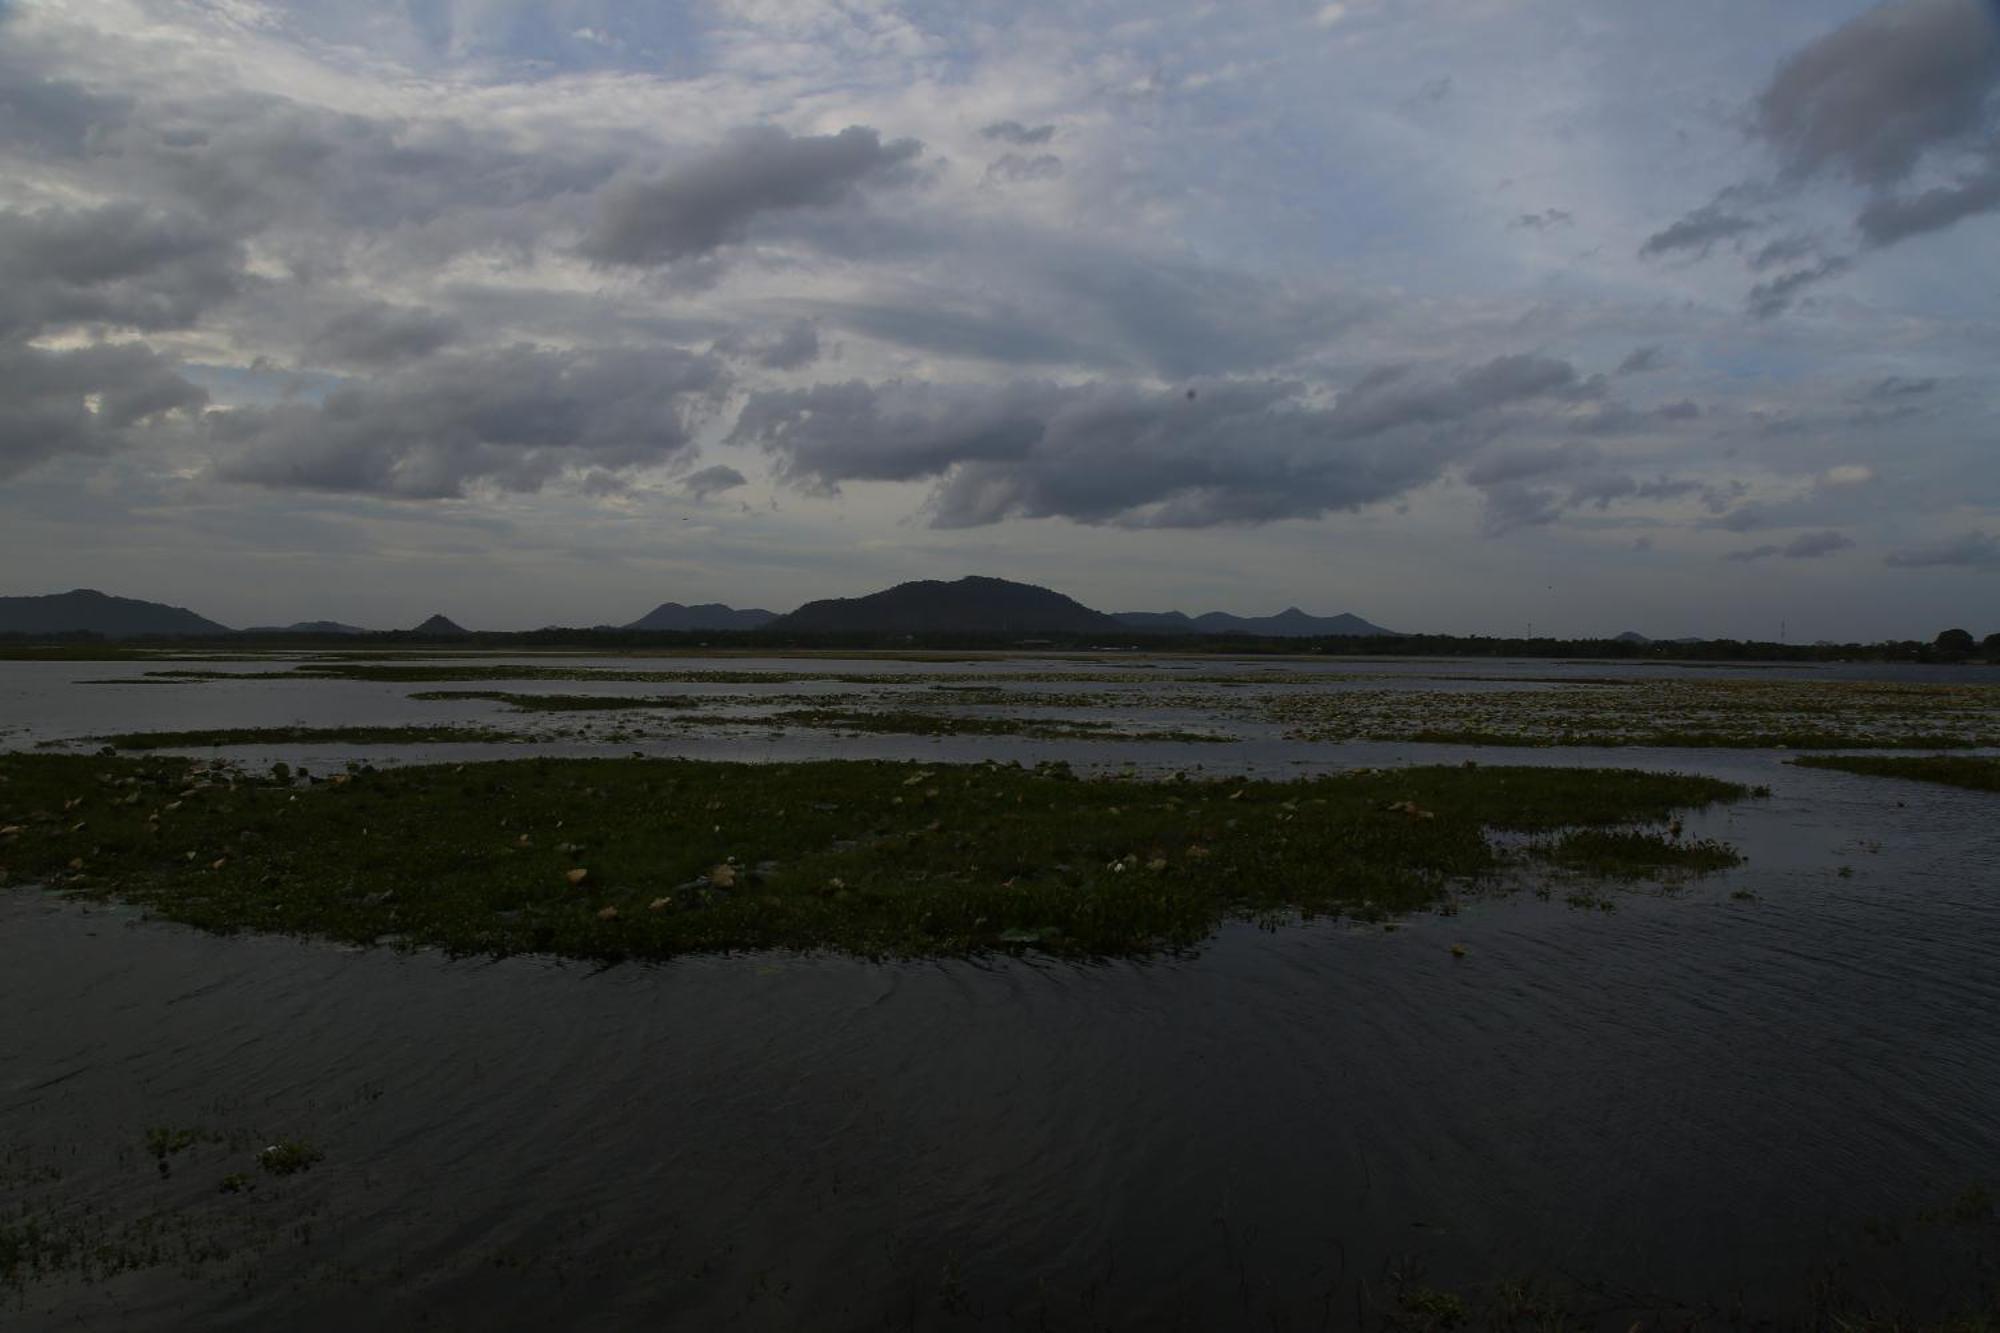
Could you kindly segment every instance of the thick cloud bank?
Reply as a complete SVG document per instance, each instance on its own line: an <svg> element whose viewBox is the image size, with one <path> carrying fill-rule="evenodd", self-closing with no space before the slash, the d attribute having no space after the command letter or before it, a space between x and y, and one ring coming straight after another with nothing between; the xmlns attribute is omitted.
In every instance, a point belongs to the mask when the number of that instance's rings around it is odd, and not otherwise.
<svg viewBox="0 0 2000 1333"><path fill-rule="evenodd" d="M583 254L607 264L654 265L703 254L742 237L759 215L830 206L846 200L863 187L908 181L922 145L910 138L884 143L877 130L855 125L829 136L793 136L771 125L742 130L712 152L656 180L622 183L605 193L595 224L582 246Z"/></svg>
<svg viewBox="0 0 2000 1333"><path fill-rule="evenodd" d="M340 387L315 404L294 403L211 414L211 430L230 455L223 472L232 479L271 486L420 498L460 497L481 484L509 491L535 491L561 476L616 473L678 462L690 451L692 426L725 383L720 365L713 358L675 351L563 353L517 346L488 354L438 357L395 375Z"/></svg>
<svg viewBox="0 0 2000 1333"><path fill-rule="evenodd" d="M1450 464L1509 427L1516 413L1548 412L1576 397L1581 386L1575 369L1561 360L1517 354L1442 380L1393 371L1372 375L1326 402L1298 381L1225 379L1185 392L1110 383L1075 385L1026 380L1002 386L853 382L755 394L741 413L734 437L771 452L782 478L806 489L830 490L845 482L933 480L930 516L939 528L979 526L1018 516L1130 527L1196 527L1314 517L1392 499L1434 480Z"/></svg>

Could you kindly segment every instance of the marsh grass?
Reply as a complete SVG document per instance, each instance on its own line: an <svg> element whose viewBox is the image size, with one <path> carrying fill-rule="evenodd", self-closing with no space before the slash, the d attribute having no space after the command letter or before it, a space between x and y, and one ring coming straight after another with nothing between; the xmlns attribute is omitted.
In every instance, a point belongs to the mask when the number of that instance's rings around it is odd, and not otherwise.
<svg viewBox="0 0 2000 1333"><path fill-rule="evenodd" d="M260 1150L257 1157L259 1166L268 1174L283 1177L307 1171L325 1159L324 1150L309 1141L298 1139L282 1139Z"/></svg>
<svg viewBox="0 0 2000 1333"><path fill-rule="evenodd" d="M1327 741L1372 740L1483 746L1724 748L1814 750L1847 748L1950 749L2000 745L2000 686L1864 682L1703 680L1599 682L1543 688L1428 692L1383 689L1285 692L1262 701L1263 712L1296 740Z"/></svg>
<svg viewBox="0 0 2000 1333"><path fill-rule="evenodd" d="M700 700L685 696L626 697L561 694L533 694L498 691L460 691L440 690L415 692L408 697L418 701L485 701L502 703L519 712L558 712L669 709L689 709L699 706Z"/></svg>
<svg viewBox="0 0 2000 1333"><path fill-rule="evenodd" d="M118 749L132 751L282 744L348 744L381 745L459 743L512 743L533 739L487 728L450 726L316 727L245 728L116 734L94 739Z"/></svg>
<svg viewBox="0 0 2000 1333"><path fill-rule="evenodd" d="M943 736L952 735L1005 735L1044 739L1074 739L1203 743L1232 743L1237 737L1178 729L1146 730L1104 721L1065 718L1008 717L929 713L898 709L875 710L813 708L789 710L753 720L761 724L869 732ZM1025 695L1020 701L1042 705L1041 699Z"/></svg>
<svg viewBox="0 0 2000 1333"><path fill-rule="evenodd" d="M747 765L661 760L526 760L366 771L311 785L176 760L11 754L0 758L0 855L18 878L83 895L127 899L173 919L212 930L258 929L487 955L532 952L606 959L754 949L829 949L864 955L952 955L1025 947L1082 956L1137 955L1199 946L1224 920L1402 913L1434 905L1455 889L1519 872L1519 857L1489 836L1661 823L1677 811L1745 797L1745 788L1711 779L1624 771L1494 767L1405 770L1300 782L1075 780L1065 768L853 762Z"/></svg>
<svg viewBox="0 0 2000 1333"><path fill-rule="evenodd" d="M1672 833L1664 834L1640 830L1579 829L1536 847L1532 853L1539 861L1575 874L1602 880L1631 880L1651 878L1684 878L1716 873L1742 865L1744 858L1732 846L1713 839L1685 839Z"/></svg>
<svg viewBox="0 0 2000 1333"><path fill-rule="evenodd" d="M1791 761L1795 766L1843 771L1862 775L1905 779L1949 785L1980 791L2000 791L2000 758L1964 756L1808 756Z"/></svg>

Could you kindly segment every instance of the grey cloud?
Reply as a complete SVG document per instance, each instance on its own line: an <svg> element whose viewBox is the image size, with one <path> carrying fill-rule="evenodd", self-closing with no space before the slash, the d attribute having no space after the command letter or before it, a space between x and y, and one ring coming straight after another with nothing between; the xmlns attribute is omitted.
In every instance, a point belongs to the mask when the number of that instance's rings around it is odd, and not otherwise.
<svg viewBox="0 0 2000 1333"><path fill-rule="evenodd" d="M1706 525L1728 531L1740 533L1747 533L1772 527L1786 525L1783 513L1772 506L1753 503L1739 506Z"/></svg>
<svg viewBox="0 0 2000 1333"><path fill-rule="evenodd" d="M317 364L366 367L389 366L425 357L460 339L465 329L455 317L424 309L394 306L378 302L343 312L326 320L308 343L307 354Z"/></svg>
<svg viewBox="0 0 2000 1333"><path fill-rule="evenodd" d="M800 369L817 359L822 351L817 331L811 323L802 320L795 322L776 338L759 348L756 358L759 364L769 369L786 370Z"/></svg>
<svg viewBox="0 0 2000 1333"><path fill-rule="evenodd" d="M1052 154L1042 154L1031 157L1009 153L989 164L984 178L987 182L1007 184L1036 182L1060 178L1065 170L1062 158Z"/></svg>
<svg viewBox="0 0 2000 1333"><path fill-rule="evenodd" d="M1768 544L1728 554L1725 558L1737 562L1750 562L1776 557L1796 560L1821 558L1853 547L1855 542L1840 532L1829 530L1803 534L1783 546Z"/></svg>
<svg viewBox="0 0 2000 1333"><path fill-rule="evenodd" d="M194 215L158 213L120 202L95 209L48 209L34 212L0 211L0 335L30 336L43 329L81 323L111 324L150 330L185 327L210 308L234 295L244 283L242 247Z"/></svg>
<svg viewBox="0 0 2000 1333"><path fill-rule="evenodd" d="M171 413L196 410L206 402L206 393L180 376L173 364L147 348L133 344L101 345L70 351L52 351L0 341L0 476L12 476L46 460L69 454L102 452L125 443L131 428Z"/></svg>
<svg viewBox="0 0 2000 1333"><path fill-rule="evenodd" d="M1590 506L1602 512L1618 502L1677 499L1698 495L1713 504L1715 492L1701 483L1664 477L1643 480L1629 473L1591 469L1595 457L1579 455L1586 468L1569 483L1555 483L1554 473L1568 469L1559 463L1539 473L1525 473L1484 481L1469 471L1468 479L1481 487L1485 509L1483 528L1488 536L1499 536L1523 527L1544 526L1558 521L1565 513Z"/></svg>
<svg viewBox="0 0 2000 1333"><path fill-rule="evenodd" d="M1910 379L1892 375L1875 382L1862 394L1866 398L1876 400L1894 400L1927 395L1936 389L1938 382L1935 378Z"/></svg>
<svg viewBox="0 0 2000 1333"><path fill-rule="evenodd" d="M987 125L981 130L982 136L990 140L998 140L1022 147L1045 145L1052 140L1056 132L1055 124L1047 124L1031 128L1016 120L1004 120Z"/></svg>
<svg viewBox="0 0 2000 1333"><path fill-rule="evenodd" d="M1217 267L1091 249L1052 256L1039 276L1048 286L1055 317L1074 333L1127 350L1134 363L1173 378L1237 373L1288 363L1356 321L1367 308L1351 295L1289 284Z"/></svg>
<svg viewBox="0 0 2000 1333"><path fill-rule="evenodd" d="M1538 213L1521 214L1509 225L1514 228L1523 228L1538 231L1546 231L1554 228L1574 225L1574 215L1566 210L1551 208Z"/></svg>
<svg viewBox="0 0 2000 1333"><path fill-rule="evenodd" d="M1602 474L1579 481L1571 488L1569 507L1592 505L1601 510L1618 500L1652 500L1675 499L1702 494L1708 489L1698 482L1662 477L1643 481L1629 474Z"/></svg>
<svg viewBox="0 0 2000 1333"><path fill-rule="evenodd" d="M1782 159L1785 184L1796 189L1814 179L1845 178L1870 194L1854 221L1866 249L1879 249L2000 208L2000 155L1992 146L2000 81L2000 14L1990 0L1889 0L1808 45L1783 63L1756 101L1751 126ZM1804 289L1849 270L1853 258L1827 253L1803 234L1773 238L1746 259L1753 272L1790 268L1752 288L1747 307L1756 318L1772 318L1788 309ZM1729 189L1646 242L1641 254L1656 256L1683 250L1705 255L1718 240L1741 238L1775 222L1752 217L1735 206L1740 200L1776 201L1772 188L1746 183ZM1949 181L1907 196L1897 192L1921 167L1934 174L1964 160L1967 153L1978 153L1978 165Z"/></svg>
<svg viewBox="0 0 2000 1333"><path fill-rule="evenodd" d="M476 246L500 243L530 250L556 225L580 220L584 198L612 177L620 158L611 145L576 136L559 153L525 150L504 133L457 123L341 113L263 94L229 93L147 101L124 128L104 138L103 153L117 157L123 190L177 200L238 235L258 234L261 247L299 274L337 273L359 245L380 251L391 234L405 262L429 263Z"/></svg>
<svg viewBox="0 0 2000 1333"><path fill-rule="evenodd" d="M1948 185L1936 186L1910 196L1879 196L1868 203L1857 216L1857 225L1867 243L1880 249L1914 236L1944 229L1966 219L2000 208L2000 153L1992 153L1981 168Z"/></svg>
<svg viewBox="0 0 2000 1333"><path fill-rule="evenodd" d="M1001 303L967 304L940 293L935 300L915 299L904 302L814 302L805 307L842 326L865 335L935 355L965 356L1014 365L1076 365L1103 368L1130 363L1105 345L1083 343L1050 326L1061 322Z"/></svg>
<svg viewBox="0 0 2000 1333"><path fill-rule="evenodd" d="M1650 237L1641 248L1641 257L1656 257L1680 251L1692 251L1705 256L1716 243L1756 231L1762 224L1749 216L1731 210L1718 202L1703 206Z"/></svg>
<svg viewBox="0 0 2000 1333"><path fill-rule="evenodd" d="M1580 433L1595 435L1613 435L1641 430L1650 425L1677 423L1697 419L1701 416L1701 407L1690 400L1684 400L1643 412L1621 402L1605 402L1597 404L1589 411L1573 418L1567 423L1570 428Z"/></svg>
<svg viewBox="0 0 2000 1333"><path fill-rule="evenodd" d="M751 396L731 440L762 447L779 460L779 477L791 485L827 492L857 480L934 480L930 520L940 528L977 526L1016 516L1128 527L1195 527L1312 517L1390 499L1436 479L1448 465L1509 426L1508 410L1573 392L1579 380L1568 364L1532 356L1503 357L1444 381L1403 376L1357 385L1322 407L1300 382L1229 380L1202 383L1194 395L1124 384L1065 385L1032 380L999 387L898 382L877 386L854 382Z"/></svg>
<svg viewBox="0 0 2000 1333"><path fill-rule="evenodd" d="M132 99L119 95L103 95L75 82L49 76L18 54L0 50L0 149L11 149L42 160L80 157L102 130L122 124L131 113ZM4 7L0 7L0 23L5 21Z"/></svg>
<svg viewBox="0 0 2000 1333"><path fill-rule="evenodd" d="M1777 238L1767 243L1750 256L1748 262L1753 270L1759 272L1786 265L1794 265L1817 254L1819 248L1809 237L1792 235Z"/></svg>
<svg viewBox="0 0 2000 1333"><path fill-rule="evenodd" d="M708 252L742 237L760 215L826 207L843 202L862 187L908 181L922 145L910 138L884 143L876 130L856 125L829 136L793 136L771 125L741 130L716 150L657 180L616 185L605 192L593 227L581 247L584 256L607 264L659 265Z"/></svg>
<svg viewBox="0 0 2000 1333"><path fill-rule="evenodd" d="M1793 271L1754 286L1748 296L1748 306L1752 314L1759 318L1772 318L1788 309L1804 290L1811 286L1847 271L1853 265L1850 259L1836 256L1827 258L1811 266Z"/></svg>
<svg viewBox="0 0 2000 1333"><path fill-rule="evenodd" d="M738 333L725 334L714 341L714 352L772 370L797 370L817 360L822 350L818 331L809 319L797 319L775 334L754 337Z"/></svg>
<svg viewBox="0 0 2000 1333"><path fill-rule="evenodd" d="M706 500L710 496L747 485L747 478L737 469L724 465L714 465L691 474L682 481L683 487L698 500Z"/></svg>
<svg viewBox="0 0 2000 1333"><path fill-rule="evenodd" d="M1839 532L1830 530L1804 534L1787 544L1784 554L1789 559L1807 559L1818 558L1843 550L1852 548L1855 544L1852 539Z"/></svg>
<svg viewBox="0 0 2000 1333"><path fill-rule="evenodd" d="M1008 364L1141 372L1172 379L1257 372L1302 362L1373 311L1372 305L1348 292L1309 282L1289 282L1208 264L1010 232L969 242L961 236L951 281L885 283L863 300L795 302L793 308L867 335L926 353L978 357Z"/></svg>
<svg viewBox="0 0 2000 1333"><path fill-rule="evenodd" d="M1618 367L1616 373L1620 375L1631 375L1651 372L1663 368L1665 364L1663 349L1655 344L1638 348L1631 352Z"/></svg>
<svg viewBox="0 0 2000 1333"><path fill-rule="evenodd" d="M1494 453L1482 458L1466 469L1465 479L1474 486L1487 487L1526 480L1596 465L1603 455L1596 447L1572 442L1558 446L1524 448Z"/></svg>
<svg viewBox="0 0 2000 1333"><path fill-rule="evenodd" d="M1958 536L1893 552L1887 557L1886 564L1901 568L1937 568L1954 567L1987 570L2000 570L2000 538L1976 529Z"/></svg>
<svg viewBox="0 0 2000 1333"><path fill-rule="evenodd" d="M1891 186L1908 176L1930 148L1980 134L1986 123L1987 99L2000 77L2000 30L1985 0L1898 0L1882 5L1805 47L1783 64L1756 104L1757 126L1785 155L1789 168L1800 175L1833 169L1869 186Z"/></svg>
<svg viewBox="0 0 2000 1333"><path fill-rule="evenodd" d="M674 349L566 352L520 346L486 354L437 356L389 376L347 383L316 403L297 402L209 414L215 440L234 455L219 470L227 478L274 487L426 498L456 497L483 483L514 491L535 491L563 476L621 472L678 461L692 449L692 428L726 383L719 360Z"/></svg>

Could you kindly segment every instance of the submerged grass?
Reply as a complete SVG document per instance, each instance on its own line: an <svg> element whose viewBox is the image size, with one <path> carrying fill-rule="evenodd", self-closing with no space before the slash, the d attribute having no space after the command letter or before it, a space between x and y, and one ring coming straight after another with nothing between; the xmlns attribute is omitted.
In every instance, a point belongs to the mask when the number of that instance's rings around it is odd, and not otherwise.
<svg viewBox="0 0 2000 1333"><path fill-rule="evenodd" d="M1333 742L1363 740L1485 746L1722 748L1817 750L1846 748L1951 749L2000 745L2000 686L1778 680L1624 681L1594 680L1587 684L1489 690L1421 691L1376 689L1290 692L1263 701L1266 718L1284 726L1289 739Z"/></svg>
<svg viewBox="0 0 2000 1333"><path fill-rule="evenodd" d="M1226 918L1407 911L1519 864L1488 832L1546 833L1663 822L1677 811L1745 797L1745 788L1707 778L1609 770L1424 768L1295 782L1075 780L1065 768L853 762L748 765L662 760L527 760L362 772L307 784L280 770L267 780L180 759L0 755L0 858L16 876L77 894L121 898L208 930L259 929L477 953L539 952L607 959L766 948L833 949L864 955L953 955L1021 945L1096 957L1197 946Z"/></svg>
<svg viewBox="0 0 2000 1333"><path fill-rule="evenodd" d="M783 711L757 721L786 726L924 735L1007 735L1033 738L1218 743L1234 742L1236 737L1184 730L1144 730L1109 722L1082 719L984 716L924 713L893 709L884 711L811 708ZM1039 698L1025 697L1023 702L1043 703Z"/></svg>
<svg viewBox="0 0 2000 1333"><path fill-rule="evenodd" d="M486 701L502 703L520 712L554 712L665 709L686 709L698 706L699 700L683 696L628 697L554 694L531 694L496 691L459 691L441 690L416 692L408 697L420 701Z"/></svg>
<svg viewBox="0 0 2000 1333"><path fill-rule="evenodd" d="M1836 756L1803 757L1792 761L1796 766L1836 770L1871 776L1898 778L1937 783L1984 791L2000 791L2000 758L1957 756L1887 757L1883 756Z"/></svg>
<svg viewBox="0 0 2000 1333"><path fill-rule="evenodd" d="M355 744L380 745L452 743L506 743L532 739L487 728L446 726L314 727L245 728L116 734L96 739L117 749L132 751L279 744Z"/></svg>
<svg viewBox="0 0 2000 1333"><path fill-rule="evenodd" d="M1595 879L1679 878L1715 873L1741 865L1744 858L1732 846L1713 839L1684 839L1672 830L1664 834L1638 830L1578 829L1537 847L1533 853L1538 860L1559 868Z"/></svg>

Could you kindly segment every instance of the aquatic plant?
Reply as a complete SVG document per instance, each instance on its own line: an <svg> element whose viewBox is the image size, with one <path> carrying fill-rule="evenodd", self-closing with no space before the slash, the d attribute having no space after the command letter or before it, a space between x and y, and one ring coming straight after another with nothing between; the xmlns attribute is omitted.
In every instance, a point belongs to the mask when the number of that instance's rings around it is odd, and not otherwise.
<svg viewBox="0 0 2000 1333"><path fill-rule="evenodd" d="M1064 766L942 765L849 762L749 765L660 760L527 760L358 771L308 786L181 759L0 755L0 823L15 872L71 893L126 899L201 928L294 931L367 944L384 938L463 953L543 952L604 959L763 948L830 948L858 954L939 955L1026 947L1082 955L1138 954L1198 946L1225 919L1416 911L1469 887L1551 864L1503 845L1497 832L1540 835L1570 880L1616 861L1685 860L1691 873L1717 862L1713 853L1620 842L1618 857L1564 833L1662 823L1677 811L1745 797L1744 788L1712 779L1627 771L1497 767L1416 769L1296 782L1080 780Z"/></svg>
<svg viewBox="0 0 2000 1333"><path fill-rule="evenodd" d="M257 1158L260 1167L269 1174L282 1177L309 1170L324 1159L326 1153L311 1142L297 1139L282 1139L260 1150Z"/></svg>
<svg viewBox="0 0 2000 1333"><path fill-rule="evenodd" d="M2000 791L2000 758L1964 756L1807 756L1790 761L1798 766L1843 771L1858 774L1943 784L1983 791Z"/></svg>

